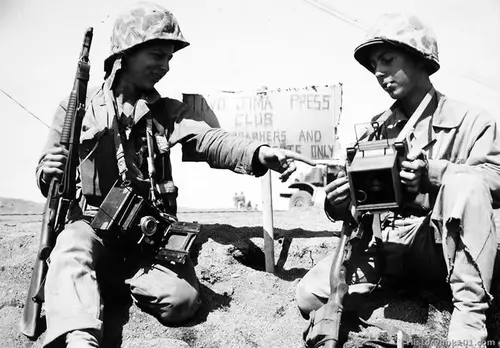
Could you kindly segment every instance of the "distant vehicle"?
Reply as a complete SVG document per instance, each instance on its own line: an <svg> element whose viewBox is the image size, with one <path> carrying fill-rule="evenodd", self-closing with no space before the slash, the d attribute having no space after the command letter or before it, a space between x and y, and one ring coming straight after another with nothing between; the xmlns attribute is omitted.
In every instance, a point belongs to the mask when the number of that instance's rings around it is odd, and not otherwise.
<svg viewBox="0 0 500 348"><path fill-rule="evenodd" d="M287 191L280 193L280 197L289 198L289 209L305 209L313 205L317 202L322 202L324 198L324 191L322 190L327 184L335 179L339 171L344 169L344 161L340 160L324 160L322 161L317 161L318 164L314 167L308 167L308 171L300 173L293 183L288 186Z"/></svg>

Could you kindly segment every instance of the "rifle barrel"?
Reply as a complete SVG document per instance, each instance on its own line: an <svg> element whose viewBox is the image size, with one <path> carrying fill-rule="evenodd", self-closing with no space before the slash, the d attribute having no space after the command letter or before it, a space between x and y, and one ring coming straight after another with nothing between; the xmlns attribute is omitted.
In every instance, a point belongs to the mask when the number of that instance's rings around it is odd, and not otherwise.
<svg viewBox="0 0 500 348"><path fill-rule="evenodd" d="M56 177L51 179L43 216L39 247L36 258L25 304L20 322L20 332L31 339L36 339L40 332L40 317L43 299L44 282L48 268L47 260L53 248L57 235L63 230L70 202L75 198L76 182L76 170L79 160L78 148L82 121L85 114L85 106L90 67L89 60L89 52L94 28L88 28L85 34L74 83L70 96L61 135L60 142L69 152L62 180Z"/></svg>

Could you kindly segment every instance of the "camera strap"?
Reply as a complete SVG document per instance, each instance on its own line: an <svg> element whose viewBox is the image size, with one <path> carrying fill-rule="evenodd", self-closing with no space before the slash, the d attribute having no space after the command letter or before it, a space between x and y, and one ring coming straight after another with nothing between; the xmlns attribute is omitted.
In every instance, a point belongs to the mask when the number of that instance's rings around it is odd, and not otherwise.
<svg viewBox="0 0 500 348"><path fill-rule="evenodd" d="M119 115L116 100L112 94L111 86L105 84L103 89L108 116L108 124L111 124L114 129L114 138L117 162L120 177L123 181L127 180L127 174L128 168L126 163L124 147L122 139L128 137L124 130L118 125ZM157 195L155 190L157 186L155 178L156 172L154 164L154 150L153 119L150 111L146 115L146 135L148 151L147 163L149 180L150 181L149 198L155 206L164 206L161 194Z"/></svg>
<svg viewBox="0 0 500 348"><path fill-rule="evenodd" d="M114 97L111 92L111 86L105 83L103 87L103 90L108 117L108 125L111 124L114 131L113 133L116 153L117 163L119 174L124 182L126 179L126 174L128 170L126 163L124 150L122 141L121 137L125 136L124 132L120 128L118 124L118 120L119 116L115 98Z"/></svg>
<svg viewBox="0 0 500 348"><path fill-rule="evenodd" d="M373 217L373 221L372 226L373 235L377 241L377 242L382 241L381 227L381 223L380 212L376 212L372 213Z"/></svg>
<svg viewBox="0 0 500 348"><path fill-rule="evenodd" d="M411 135L414 130L416 123L421 120L424 113L427 108L432 100L436 92L433 86L427 93L422 100L419 105L413 113L408 119L405 125L396 138L397 143L405 140L410 140L407 138ZM388 109L383 113L382 113L378 119L373 121L379 125L378 128L370 131L368 130L359 138L360 140L368 138L369 140L373 140L373 136L377 137L382 128L381 126L393 115L396 110L397 106L397 101ZM410 144L409 141L406 143Z"/></svg>
<svg viewBox="0 0 500 348"><path fill-rule="evenodd" d="M149 194L149 198L153 203L157 207L164 207L164 203L161 194L156 194L156 188L160 193L161 191L156 182L156 170L154 164L154 154L153 125L153 118L150 111L146 117L146 132L148 151L147 163L148 165L148 173L150 184Z"/></svg>
<svg viewBox="0 0 500 348"><path fill-rule="evenodd" d="M409 117L407 122L397 137L397 141L402 141L406 138L408 134L412 132L416 124L421 118L424 112L434 97L435 91L434 87L431 88L424 97L417 108L415 110L413 114ZM376 121L376 122L380 124L384 124L393 114L396 108L397 103L394 103L391 107L382 114Z"/></svg>
<svg viewBox="0 0 500 348"><path fill-rule="evenodd" d="M424 112L427 108L434 97L435 91L434 87L431 88L424 97L418 107L410 117L408 121L401 131L395 141L404 141L414 130L416 123L421 119L424 114ZM407 144L410 144L409 140Z"/></svg>

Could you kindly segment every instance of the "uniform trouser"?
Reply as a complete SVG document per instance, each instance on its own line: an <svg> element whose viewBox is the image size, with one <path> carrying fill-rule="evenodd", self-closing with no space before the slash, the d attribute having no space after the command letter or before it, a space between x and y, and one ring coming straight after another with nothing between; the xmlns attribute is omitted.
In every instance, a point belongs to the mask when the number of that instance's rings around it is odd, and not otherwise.
<svg viewBox="0 0 500 348"><path fill-rule="evenodd" d="M116 257L107 243L103 241L85 221L77 221L67 225L57 238L56 244L50 256L50 263L45 286L45 307L47 326L44 348L73 330L83 330L91 332L99 342L102 338L104 300L101 294L101 280L109 280L113 275L123 271L124 264ZM181 323L192 317L199 306L199 286L192 261L188 260L184 265L156 265L152 267L142 268L131 278L125 281L130 285L131 295L138 307L158 318L165 325Z"/></svg>
<svg viewBox="0 0 500 348"><path fill-rule="evenodd" d="M468 174L455 174L444 179L433 210L430 215L416 223L386 228L382 230L385 265L382 278L394 279L401 278L426 283L432 286L445 282L449 284L453 298L454 307L449 329L448 340L456 343L463 342L480 342L487 338L486 321L486 311L489 307L490 291L497 245L490 190L481 178ZM329 274L333 258L333 254L326 257L310 270L299 283L296 292L298 306L304 314L317 309L328 300L330 292ZM357 259L353 274L356 284L349 287L349 293L366 293L379 278L374 270L374 248L370 247Z"/></svg>

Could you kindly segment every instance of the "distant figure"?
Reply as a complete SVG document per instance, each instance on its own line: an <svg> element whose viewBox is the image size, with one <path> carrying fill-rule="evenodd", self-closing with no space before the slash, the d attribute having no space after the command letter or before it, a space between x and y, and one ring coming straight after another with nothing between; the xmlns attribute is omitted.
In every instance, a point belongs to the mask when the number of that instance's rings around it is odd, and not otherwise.
<svg viewBox="0 0 500 348"><path fill-rule="evenodd" d="M247 201L249 202L246 202L245 207L247 211L252 210L252 204L250 200Z"/></svg>
<svg viewBox="0 0 500 348"><path fill-rule="evenodd" d="M235 210L236 209L238 208L238 194L239 193L235 192L233 198L233 202Z"/></svg>
<svg viewBox="0 0 500 348"><path fill-rule="evenodd" d="M245 196L243 192L240 192L240 194L236 196L237 209L238 211L243 210L246 206L246 200Z"/></svg>

